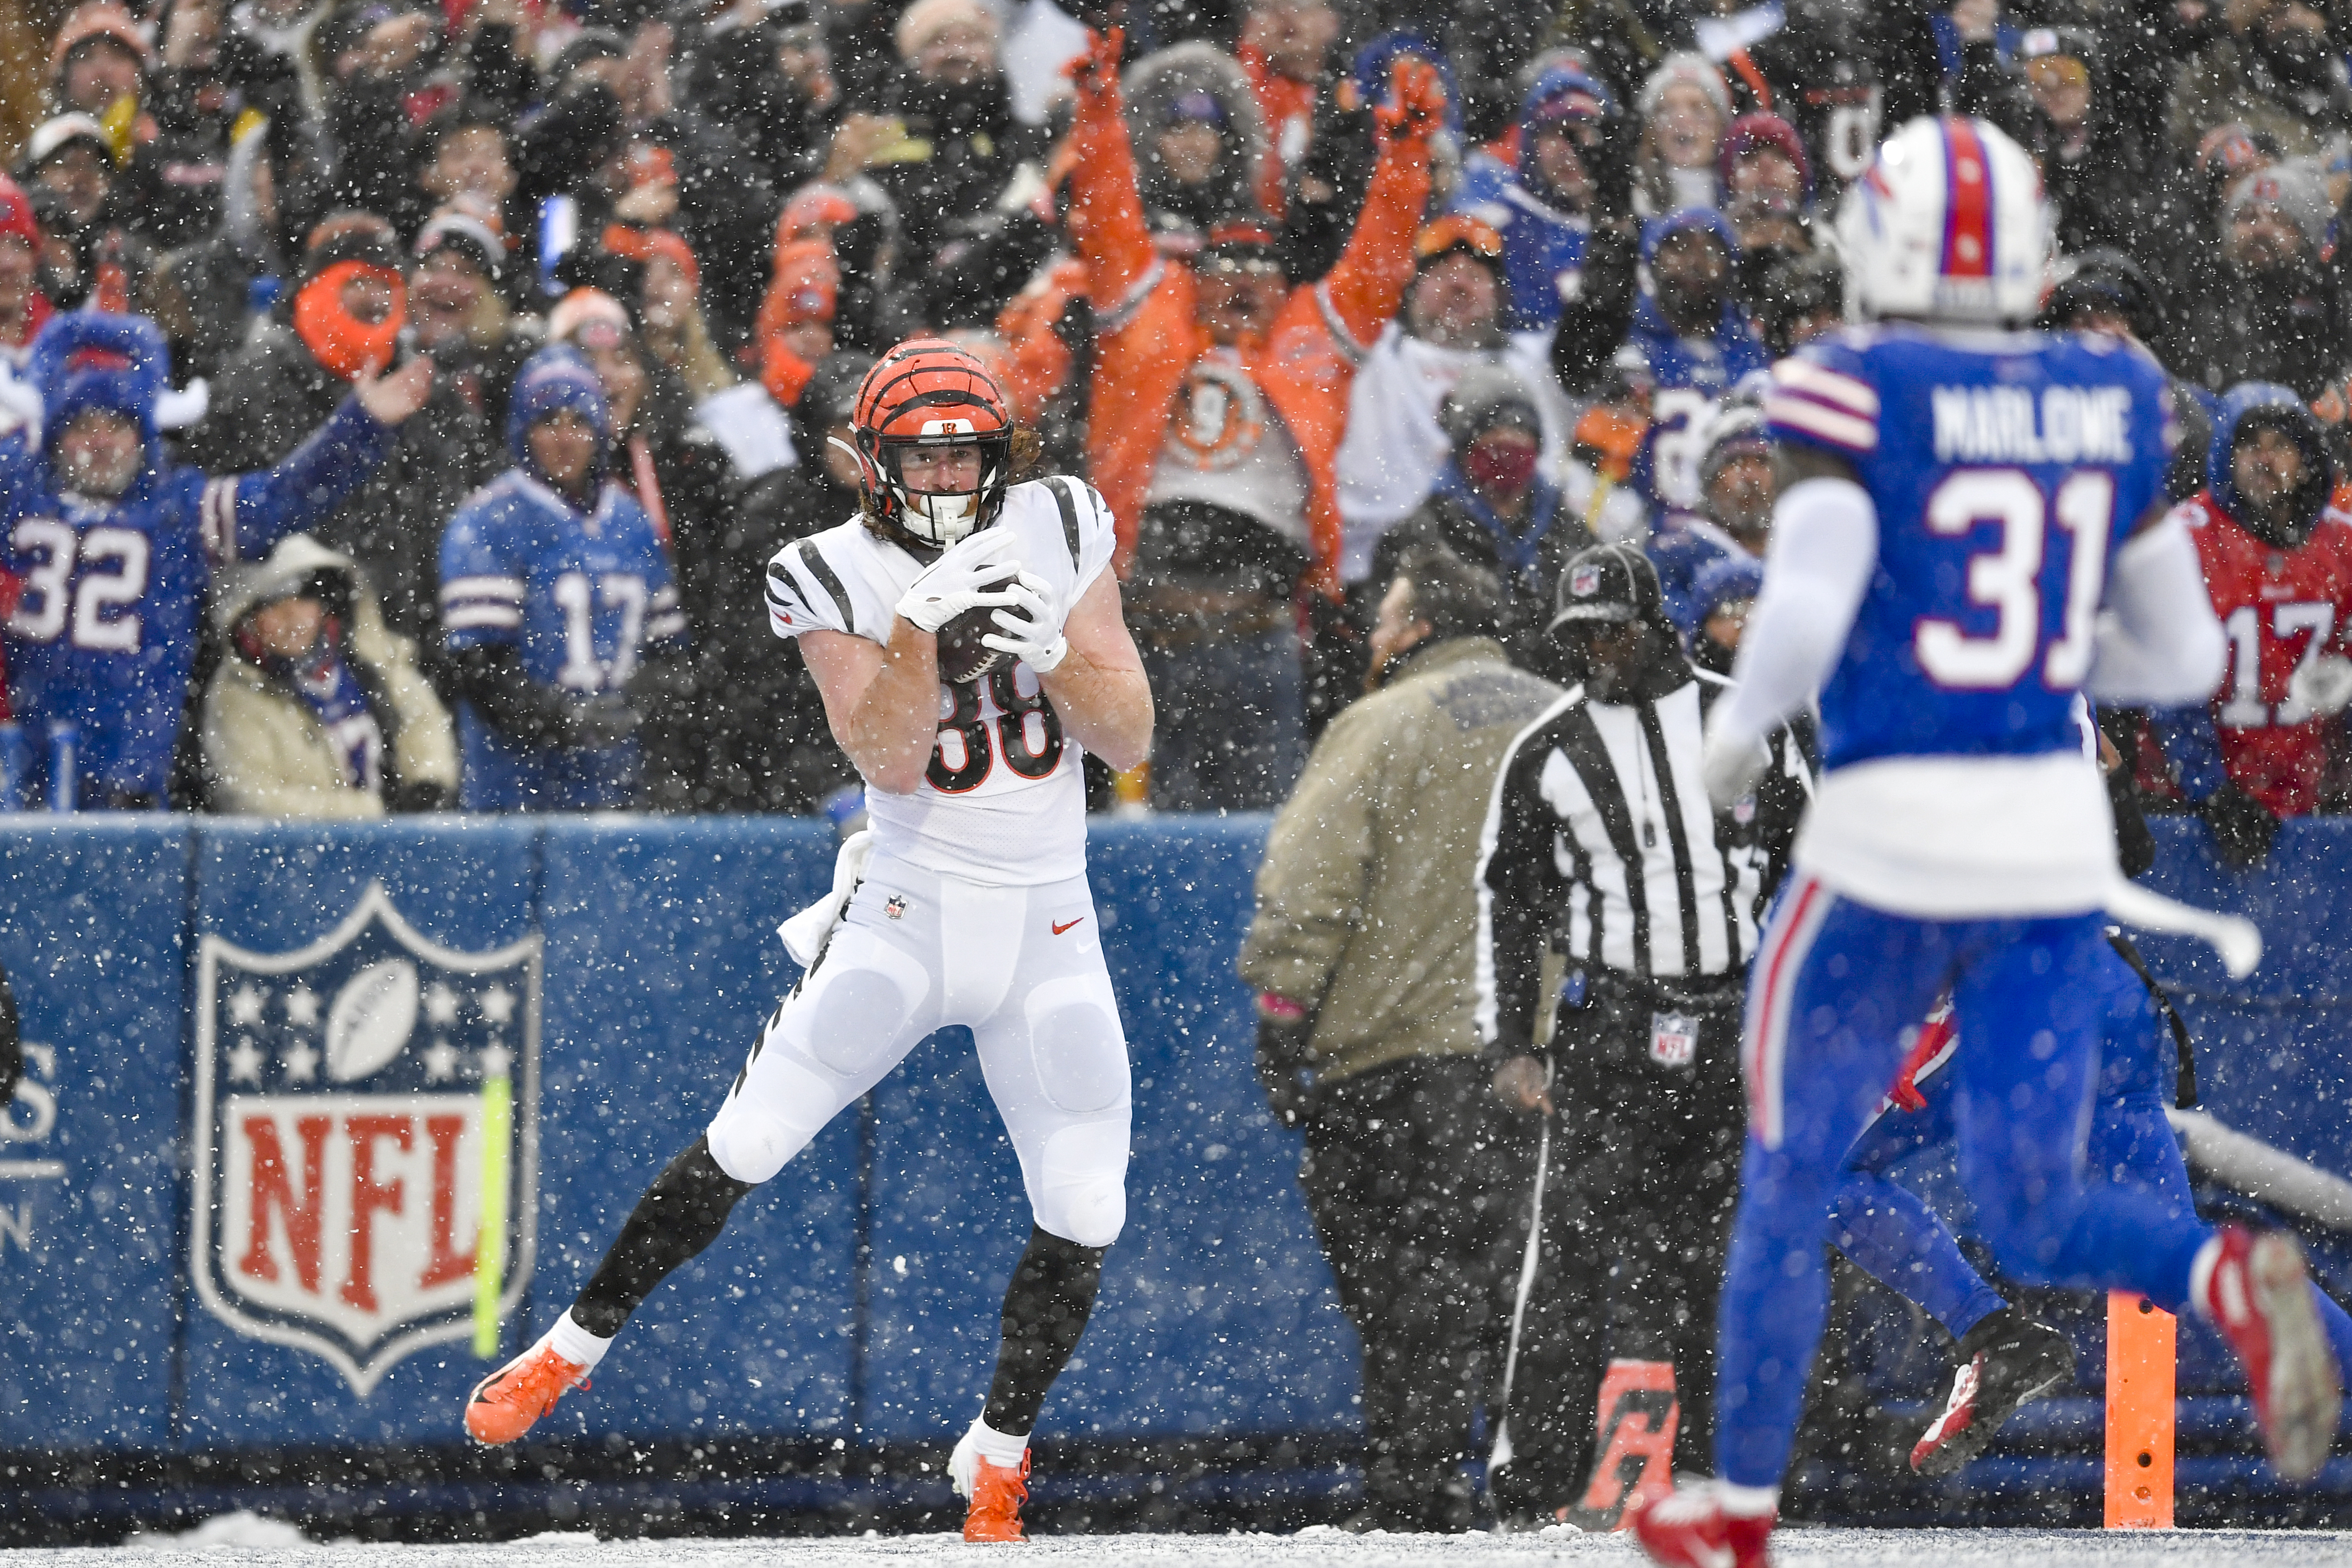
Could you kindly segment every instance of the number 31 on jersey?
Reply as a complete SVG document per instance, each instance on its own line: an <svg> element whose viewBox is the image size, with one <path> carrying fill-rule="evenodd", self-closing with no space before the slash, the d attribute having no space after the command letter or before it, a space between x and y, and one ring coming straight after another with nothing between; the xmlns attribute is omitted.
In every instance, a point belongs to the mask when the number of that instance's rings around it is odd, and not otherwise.
<svg viewBox="0 0 2352 1568"><path fill-rule="evenodd" d="M2068 472L2050 497L2025 470L2011 467L1964 467L1952 470L1930 494L1923 515L1929 531L1942 538L1965 538L1987 523L1998 527L1994 542L1969 557L1964 590L1969 606L1994 612L1990 632L1973 632L1954 619L1923 615L1915 625L1914 647L1921 670L1944 688L1998 691L2014 686L2040 657L2043 682L2054 691L2077 688L2088 675L2115 500L2115 478L2105 468L2084 467ZM2052 523L2071 537L2060 631L2044 651L2043 570Z"/></svg>

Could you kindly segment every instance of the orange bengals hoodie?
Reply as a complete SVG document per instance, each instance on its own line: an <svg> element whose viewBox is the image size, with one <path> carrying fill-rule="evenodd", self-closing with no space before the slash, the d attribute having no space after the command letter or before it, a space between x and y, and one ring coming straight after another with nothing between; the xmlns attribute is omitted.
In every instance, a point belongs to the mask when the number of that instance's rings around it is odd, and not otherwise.
<svg viewBox="0 0 2352 1568"><path fill-rule="evenodd" d="M1070 141L1068 229L1088 273L1087 293L1099 323L1087 441L1090 475L1118 522L1122 570L1132 560L1136 528L1169 426L1171 402L1192 367L1213 346L1194 319L1195 281L1190 267L1157 255L1138 194L1134 157L1115 85L1097 95L1082 92ZM1309 586L1336 597L1341 531L1336 496L1336 464L1354 370L1399 308L1414 272L1412 240L1431 188L1426 143L1417 135L1386 137L1350 242L1331 272L1317 285L1294 288L1265 339L1240 346L1240 360L1299 448L1308 476Z"/></svg>

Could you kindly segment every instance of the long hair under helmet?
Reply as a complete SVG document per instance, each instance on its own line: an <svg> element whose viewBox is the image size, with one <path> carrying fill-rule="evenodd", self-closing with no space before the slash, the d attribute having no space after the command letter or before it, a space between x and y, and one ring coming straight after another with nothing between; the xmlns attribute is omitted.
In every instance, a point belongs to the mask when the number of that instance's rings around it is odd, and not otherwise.
<svg viewBox="0 0 2352 1568"><path fill-rule="evenodd" d="M2051 280L2053 225L2039 172L2030 155L1993 125L1980 119L1918 117L1882 143L1869 168L1848 190L1840 211L1836 235L1845 271L1849 318L1864 319L1897 316L1935 322L1991 326L2024 321L2037 313Z"/></svg>
<svg viewBox="0 0 2352 1568"><path fill-rule="evenodd" d="M864 379L856 396L853 432L863 500L877 520L931 548L944 548L994 523L1002 509L1010 481L1013 423L1009 399L977 357L944 339L908 339L887 351ZM976 491L938 494L909 491L902 480L901 463L909 449L977 444L982 466Z"/></svg>

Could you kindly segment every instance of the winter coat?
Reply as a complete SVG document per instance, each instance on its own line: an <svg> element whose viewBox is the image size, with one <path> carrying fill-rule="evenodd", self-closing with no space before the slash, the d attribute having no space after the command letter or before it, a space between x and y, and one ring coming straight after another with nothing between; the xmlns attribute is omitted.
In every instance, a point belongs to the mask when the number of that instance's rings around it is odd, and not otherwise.
<svg viewBox="0 0 2352 1568"><path fill-rule="evenodd" d="M175 369L183 380L214 379L246 344L252 326L252 286L257 278L287 276L279 237L262 218L254 186L257 168L267 152L267 133L246 135L231 152L221 188L221 222L211 236L167 257L159 268L150 309L170 340Z"/></svg>
<svg viewBox="0 0 2352 1568"><path fill-rule="evenodd" d="M2284 383L2307 400L2319 396L2352 350L2352 338L2336 273L2316 265L2299 276L2249 275L2225 263L2213 267L2214 285L2180 301L2165 361L2185 380L2217 393L2246 381Z"/></svg>
<svg viewBox="0 0 2352 1568"><path fill-rule="evenodd" d="M813 803L783 804L762 776L766 768L741 765L739 755L749 733L773 722L756 675L746 684L735 673L782 654L787 667L796 663L768 631L761 594L766 560L793 533L769 538L768 519L756 507L765 481L797 472L789 466L747 480L703 416L718 400L693 404L675 372L651 362L648 393L614 450L612 479L666 529L691 649L688 695L646 712L641 734L644 803L653 809L686 811L813 810ZM728 400L763 398L758 388L746 384L718 395ZM838 522L856 504L835 507L805 531ZM751 636L776 644L747 658L742 644Z"/></svg>
<svg viewBox="0 0 2352 1568"><path fill-rule="evenodd" d="M2245 40L2225 32L2184 63L2176 78L2170 107L2171 134L2181 149L2194 149L2207 131L2235 121L2274 138L2285 158L2320 154L2330 138L2352 120L2352 105L2342 82L2343 66L2335 63L2326 86L2298 89L2281 80Z"/></svg>
<svg viewBox="0 0 2352 1568"><path fill-rule="evenodd" d="M1239 958L1239 972L1253 988L1300 1002L1315 1018L1307 1054L1323 1083L1412 1057L1475 1054L1480 1048L1475 1023L1477 901L1471 875L1496 774L1513 737L1561 695L1558 687L1512 666L1491 639L1456 638L1414 649L1386 686L1339 714L1321 737L1293 794L1276 817L1255 882L1256 911Z"/></svg>
<svg viewBox="0 0 2352 1568"><path fill-rule="evenodd" d="M202 739L213 810L224 813L310 818L373 818L385 814L387 799L418 786L434 787L453 800L457 787L457 756L450 716L419 671L415 645L387 631L377 600L346 558L299 534L284 541L265 561L224 573L215 587L212 618L226 651L202 704ZM383 737L382 793L356 789L347 783L342 756L315 712L282 677L268 673L237 649L232 632L255 607L286 596L323 572L341 577L348 610L343 652Z"/></svg>
<svg viewBox="0 0 2352 1568"><path fill-rule="evenodd" d="M490 429L455 388L438 378L425 407L400 427L393 455L358 491L313 530L324 544L351 557L377 591L390 630L432 648L437 595L436 556L442 527L462 500L502 468ZM295 446L348 393L347 384L321 367L290 326L279 319L265 326L252 345L235 356L212 386L209 414L189 435L190 460L212 471L229 472L267 466Z"/></svg>
<svg viewBox="0 0 2352 1568"><path fill-rule="evenodd" d="M1160 259L1149 234L1129 132L1115 92L1081 103L1073 132L1068 225L1077 251L1090 269L1089 292L1098 329L1087 450L1092 478L1118 524L1122 560L1131 559L1137 526L1181 384L1212 346L1195 319L1195 280L1190 268ZM1319 284L1294 288L1265 339L1239 350L1247 371L1297 443L1308 476L1307 520L1315 586L1336 591L1342 530L1337 498L1336 464L1355 367L1398 310L1413 275L1412 238L1430 192L1428 146L1418 138L1401 137L1386 143L1353 235L1339 262Z"/></svg>
<svg viewBox="0 0 2352 1568"><path fill-rule="evenodd" d="M857 511L856 493L834 483L818 457L730 489L725 505L677 531L674 543L680 595L693 644L694 747L691 769L675 773L692 787L684 807L696 810L814 813L835 791L858 784L857 774L831 735L818 686L796 649L772 631L761 597L766 564L784 544L836 526ZM660 789L660 759L650 741L646 771L657 804L677 792Z"/></svg>
<svg viewBox="0 0 2352 1568"><path fill-rule="evenodd" d="M961 89L926 82L910 70L902 71L885 94L883 112L905 122L907 138L867 172L887 191L898 213L905 252L899 259L899 277L919 277L961 220L973 219L990 209L1021 162L1040 151L1038 133L1013 118L1008 89L1000 76Z"/></svg>
<svg viewBox="0 0 2352 1568"><path fill-rule="evenodd" d="M1445 547L1469 564L1496 574L1504 591L1499 615L1501 642L1513 662L1528 670L1548 671L1555 660L1547 631L1556 583L1567 559L1598 541L1582 513L1601 509L1593 499L1599 485L1581 465L1570 464L1570 486L1559 491L1553 520L1539 540L1532 570L1521 575L1505 570L1494 533L1454 495L1435 492L1419 511L1382 537L1366 584L1382 593L1403 559L1416 544L1432 543Z"/></svg>

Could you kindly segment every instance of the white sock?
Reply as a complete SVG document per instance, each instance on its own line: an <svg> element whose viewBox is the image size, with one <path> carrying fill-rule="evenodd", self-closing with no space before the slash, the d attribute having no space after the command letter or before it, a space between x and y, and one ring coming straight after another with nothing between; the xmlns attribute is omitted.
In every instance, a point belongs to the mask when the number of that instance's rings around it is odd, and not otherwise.
<svg viewBox="0 0 2352 1568"><path fill-rule="evenodd" d="M1778 1487L1742 1486L1720 1479L1717 1484L1717 1495L1723 1512L1728 1517L1746 1518L1766 1517L1776 1511L1780 1494Z"/></svg>
<svg viewBox="0 0 2352 1568"><path fill-rule="evenodd" d="M614 1342L612 1338L597 1336L579 1324L568 1309L558 1320L548 1337L549 1345L565 1360L592 1369L599 1364Z"/></svg>
<svg viewBox="0 0 2352 1568"><path fill-rule="evenodd" d="M2192 1263L2189 1290L2189 1300L2192 1309L2209 1322L2212 1321L2209 1292L2212 1274L2221 1257L2222 1243L2221 1237L2217 1235L2209 1239L2200 1249Z"/></svg>
<svg viewBox="0 0 2352 1568"><path fill-rule="evenodd" d="M992 1465L1002 1468L1018 1469L1028 1446L1029 1434L1003 1434L989 1427L983 1418L976 1418L969 1431L968 1437L976 1452Z"/></svg>

